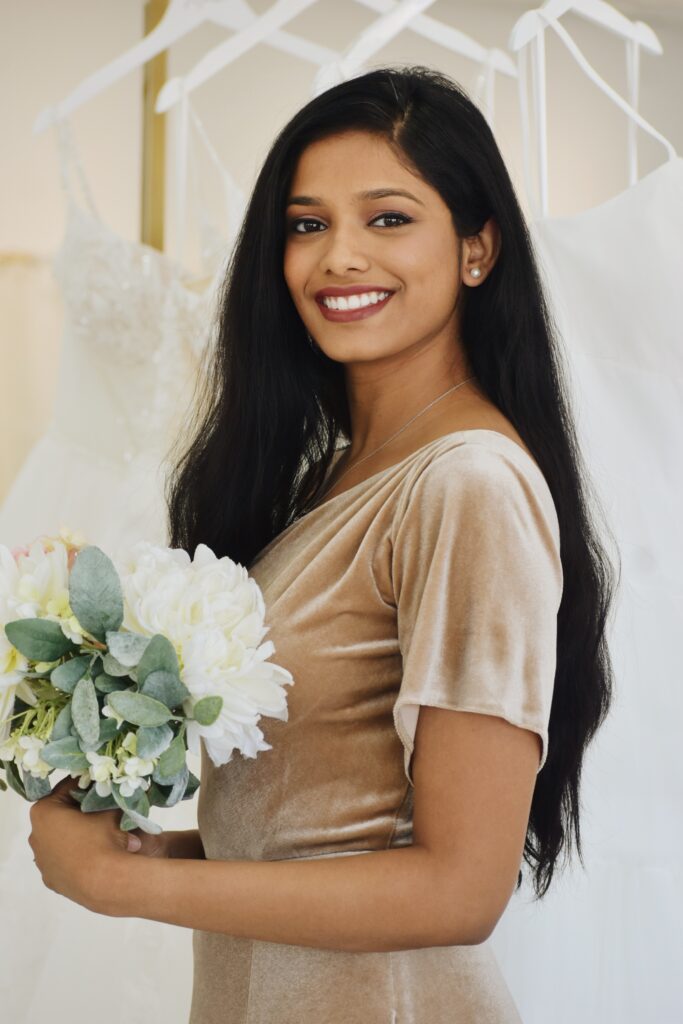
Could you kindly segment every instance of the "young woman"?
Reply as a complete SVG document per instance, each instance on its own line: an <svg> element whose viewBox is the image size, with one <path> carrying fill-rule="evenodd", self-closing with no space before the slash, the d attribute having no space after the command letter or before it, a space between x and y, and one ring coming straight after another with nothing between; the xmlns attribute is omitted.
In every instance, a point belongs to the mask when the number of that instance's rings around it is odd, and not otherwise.
<svg viewBox="0 0 683 1024"><path fill-rule="evenodd" d="M192 551L199 541L245 565L264 591L275 661L293 672L287 720L261 719L267 750L216 769L203 752L197 831L141 836L145 857L128 857L113 910L192 928L195 971L190 1024L510 1024L520 1017L487 942L521 877L522 858L530 866L536 896L542 898L574 834L579 855L579 784L584 751L611 706L612 670L604 630L613 594L613 571L588 513L587 486L551 323L527 229L504 162L484 116L452 80L424 67L378 69L330 89L308 103L279 133L258 177L222 293L216 344L192 434L168 490L172 543Z"/></svg>

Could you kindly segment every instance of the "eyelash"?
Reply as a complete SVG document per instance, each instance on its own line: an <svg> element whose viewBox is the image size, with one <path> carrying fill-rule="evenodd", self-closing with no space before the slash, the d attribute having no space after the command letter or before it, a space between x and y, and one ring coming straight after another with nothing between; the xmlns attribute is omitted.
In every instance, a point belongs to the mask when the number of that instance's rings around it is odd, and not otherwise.
<svg viewBox="0 0 683 1024"><path fill-rule="evenodd" d="M304 235L307 234L317 233L318 232L300 231L296 230L297 225L303 223L321 223L313 218L297 218L289 222L289 229L291 233ZM391 218L399 219L401 223L393 226L397 227L412 221L412 219L402 214L388 212L383 214L378 215L370 222L384 218Z"/></svg>

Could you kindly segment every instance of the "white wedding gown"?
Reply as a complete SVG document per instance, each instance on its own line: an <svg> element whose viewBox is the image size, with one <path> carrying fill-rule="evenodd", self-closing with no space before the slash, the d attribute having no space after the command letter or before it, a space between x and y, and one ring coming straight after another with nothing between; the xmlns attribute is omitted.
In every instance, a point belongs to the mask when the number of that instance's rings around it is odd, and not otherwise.
<svg viewBox="0 0 683 1024"><path fill-rule="evenodd" d="M676 1024L683 1020L683 990L679 976L683 959L683 774L680 766L683 693L678 642L683 625L683 543L680 524L683 501L683 159L674 156L609 201L573 216L536 218L530 226L545 277L552 309L565 344L580 446L600 502L619 549L616 559L610 537L603 538L621 573L609 636L615 674L613 710L588 750L583 772L581 833L586 871L576 861L539 906L529 903L526 888L513 897L491 940L525 1024L612 1024Z"/></svg>
<svg viewBox="0 0 683 1024"><path fill-rule="evenodd" d="M120 237L99 218L67 122L58 127L60 166L67 207L66 231L53 263L65 306L65 324L54 415L46 433L31 449L0 509L0 541L12 547L64 526L84 532L86 539L113 554L139 537L167 544L166 515L163 493L166 454L190 402L200 357L212 340L216 297L229 248L199 206L203 262L211 283L203 292L194 291L191 278L178 263L152 247ZM0 794L0 916L3 937L0 961L0 1018L20 1024L38 1024L46 1019L84 1022L96 1016L100 1024L146 1024L186 1020L192 983L191 931L135 918L116 919L96 915L45 888L28 846L30 804L9 790ZM166 830L196 827L196 796L167 810L153 809L152 816ZM188 753L188 767L199 777L200 759ZM115 983L117 999L105 996ZM195 188L195 204L202 204L199 188Z"/></svg>

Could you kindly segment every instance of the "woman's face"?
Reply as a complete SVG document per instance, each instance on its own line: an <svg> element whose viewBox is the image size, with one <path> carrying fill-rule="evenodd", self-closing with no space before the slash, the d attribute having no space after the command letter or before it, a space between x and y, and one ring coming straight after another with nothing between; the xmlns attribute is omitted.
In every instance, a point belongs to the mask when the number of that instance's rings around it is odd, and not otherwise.
<svg viewBox="0 0 683 1024"><path fill-rule="evenodd" d="M345 363L390 357L439 337L451 347L457 335L455 308L460 285L460 245L449 210L436 190L402 166L384 139L365 132L351 131L310 144L299 158L286 211L285 279L302 321L321 349L331 358ZM320 290L363 286L355 309L326 310ZM389 291L388 300L376 302L377 294ZM387 191L383 196L363 195L373 190Z"/></svg>

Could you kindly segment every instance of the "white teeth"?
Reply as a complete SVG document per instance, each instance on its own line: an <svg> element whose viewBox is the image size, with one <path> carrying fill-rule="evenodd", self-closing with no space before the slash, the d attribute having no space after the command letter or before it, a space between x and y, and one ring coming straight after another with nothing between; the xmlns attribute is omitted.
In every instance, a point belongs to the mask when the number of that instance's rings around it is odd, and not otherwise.
<svg viewBox="0 0 683 1024"><path fill-rule="evenodd" d="M335 310L347 310L356 309L370 305L376 304L386 298L391 293L387 291L378 292L374 291L367 293L360 293L351 295L347 297L337 296L325 296L322 300L323 304L328 308Z"/></svg>

